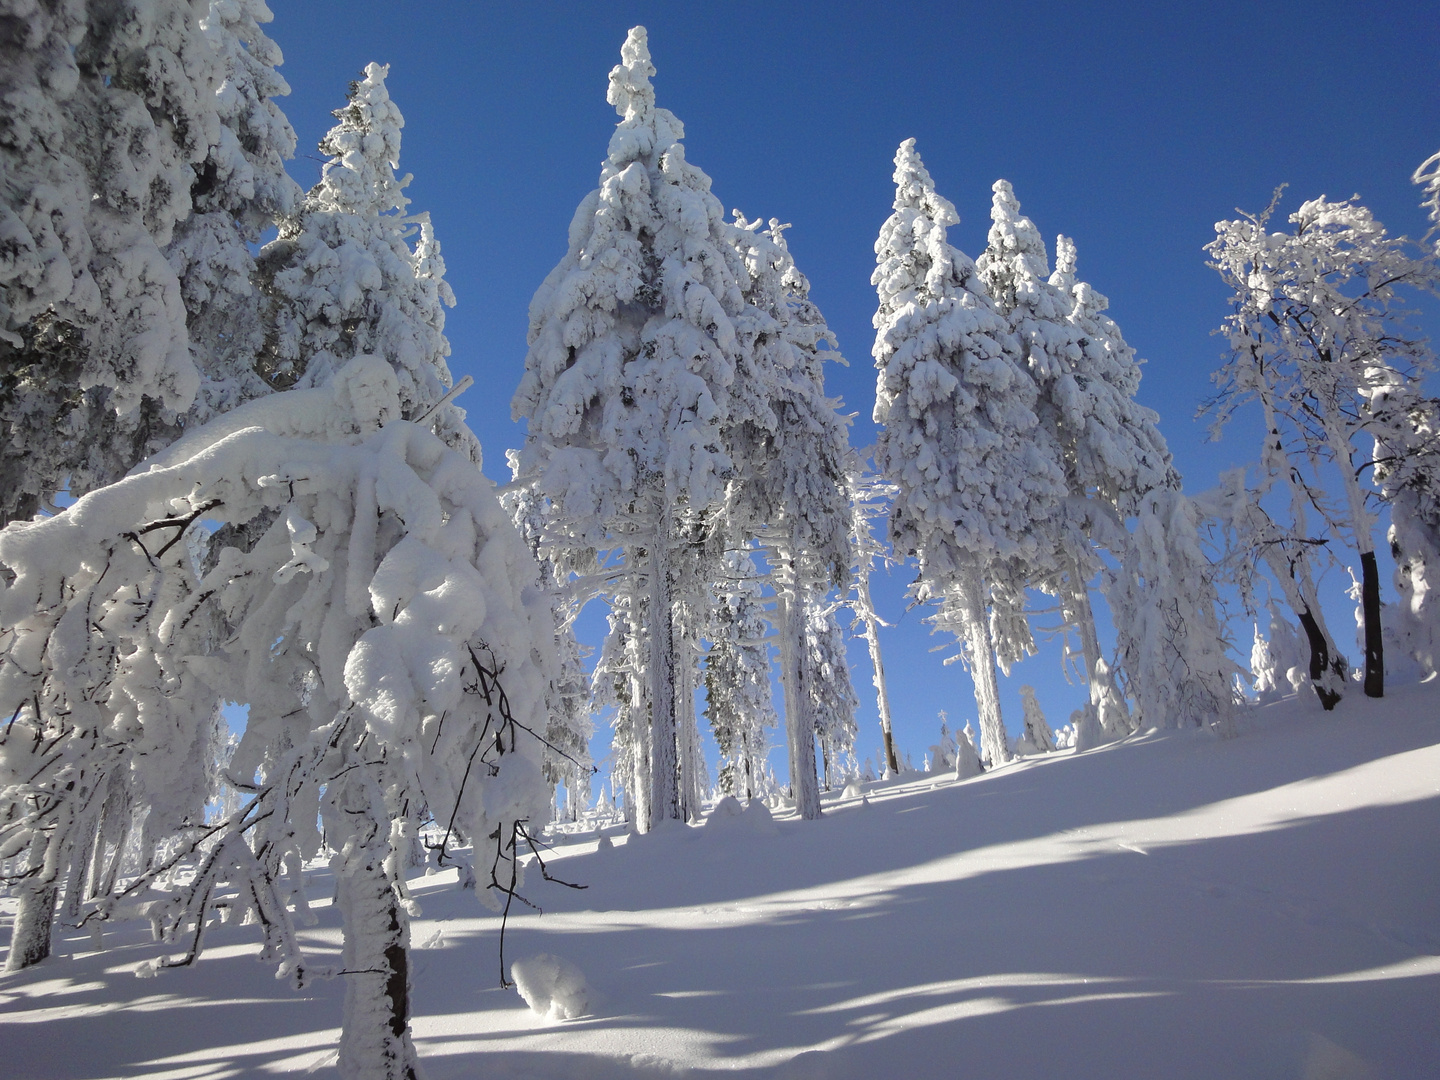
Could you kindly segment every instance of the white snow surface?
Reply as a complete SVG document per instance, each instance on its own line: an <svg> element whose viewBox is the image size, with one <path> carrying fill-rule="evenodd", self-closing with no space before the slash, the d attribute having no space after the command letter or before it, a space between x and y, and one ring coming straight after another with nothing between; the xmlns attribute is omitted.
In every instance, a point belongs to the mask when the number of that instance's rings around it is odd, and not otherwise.
<svg viewBox="0 0 1440 1080"><path fill-rule="evenodd" d="M623 1077L859 1078L916 1077L1412 1078L1440 1076L1440 685L1400 688L1378 703L1353 694L1328 715L1309 694L1240 713L1236 739L1195 732L1145 733L1089 751L1039 754L961 782L939 773L863 785L866 801L827 794L823 819L807 822L778 811L770 829L666 827L645 836L558 836L546 863L555 877L589 886L581 892L528 875L523 892L545 911L511 916L506 958L559 954L594 981L589 1014L562 1024L539 1018L499 982L498 920L484 913L448 870L409 883L425 914L412 925L414 1034L429 1080L468 1077L610 1080ZM0 979L0 1051L11 1079L96 1080L103 1077L212 1078L295 1072L333 1077L343 987L337 979L294 992L259 963L256 927L215 924L197 965L140 981L131 972L158 951L139 920L107 926L99 952L89 931L60 935L52 960ZM340 934L328 871L318 862L305 870L318 925L298 932L317 958L338 958Z"/></svg>

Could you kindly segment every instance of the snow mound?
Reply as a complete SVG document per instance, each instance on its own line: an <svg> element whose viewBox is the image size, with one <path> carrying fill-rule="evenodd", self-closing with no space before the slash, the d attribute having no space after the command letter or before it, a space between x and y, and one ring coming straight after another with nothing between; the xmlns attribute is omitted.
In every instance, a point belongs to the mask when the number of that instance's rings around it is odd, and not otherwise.
<svg viewBox="0 0 1440 1080"><path fill-rule="evenodd" d="M521 997L536 1015L549 1020L569 1020L585 1015L589 1009L593 994L582 972L570 962L551 954L539 954L529 958L515 961L511 967L511 976Z"/></svg>
<svg viewBox="0 0 1440 1080"><path fill-rule="evenodd" d="M740 817L745 811L738 799L730 795L725 795L715 804L706 820L707 827L723 823L728 820Z"/></svg>
<svg viewBox="0 0 1440 1080"><path fill-rule="evenodd" d="M752 799L747 806L742 807L741 803L732 796L726 796L718 801L705 821L706 832L717 832L724 835L766 836L779 834L772 813L761 799Z"/></svg>

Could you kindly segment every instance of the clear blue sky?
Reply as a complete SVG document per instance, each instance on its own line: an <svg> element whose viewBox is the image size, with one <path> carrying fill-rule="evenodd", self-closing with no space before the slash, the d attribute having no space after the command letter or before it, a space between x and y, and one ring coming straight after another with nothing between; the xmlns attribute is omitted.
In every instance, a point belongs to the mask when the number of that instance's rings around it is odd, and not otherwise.
<svg viewBox="0 0 1440 1080"><path fill-rule="evenodd" d="M1221 469L1253 459L1255 442L1241 426L1213 445L1193 418L1222 352L1211 332L1225 316L1227 294L1201 252L1219 218L1264 207L1275 185L1288 180L1286 213L1310 197L1359 194L1393 233L1421 234L1427 228L1410 172L1440 146L1440 14L1427 3L1109 4L649 3L270 0L292 94L283 105L301 140L292 172L306 186L319 176L318 141L367 61L390 63L389 89L406 117L401 172L413 172L412 209L431 211L458 303L447 323L455 375L472 374L478 384L461 399L485 448L488 475L505 480L503 450L523 440L508 404L522 369L529 298L563 253L575 206L594 186L616 116L604 100L608 74L630 25L648 26L658 102L685 122L688 160L708 172L725 207L794 224L787 238L852 367L832 370L829 386L855 413L854 444L872 442L873 241L893 199L892 158L899 141L913 136L940 190L962 215L950 241L974 257L984 248L992 181L1006 177L1049 244L1060 231L1077 240L1080 276L1111 298L1111 313L1147 364L1140 399L1157 411L1189 490L1210 487ZM975 715L968 677L959 667L943 668L917 611L901 618L908 568L879 589L887 617L901 624L884 638L899 740L918 764L943 707L954 721ZM1053 649L1018 667L1004 700L1009 725L1019 724L1018 683L1031 681L1052 724L1063 723L1082 695L1061 678ZM874 752L879 736L867 658L857 642L853 675L862 704L860 757ZM1329 619L1346 646L1349 610L1337 606Z"/></svg>

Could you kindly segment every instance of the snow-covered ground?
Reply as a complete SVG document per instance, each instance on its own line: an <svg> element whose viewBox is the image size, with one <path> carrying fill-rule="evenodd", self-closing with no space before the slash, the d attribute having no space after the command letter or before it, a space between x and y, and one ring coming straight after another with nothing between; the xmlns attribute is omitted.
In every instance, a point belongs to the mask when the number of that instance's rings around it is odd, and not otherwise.
<svg viewBox="0 0 1440 1080"><path fill-rule="evenodd" d="M415 1033L429 1077L583 1078L724 1075L785 1078L996 1077L1398 1079L1440 1076L1440 686L1403 688L1375 704L1353 693L1334 715L1294 699L1245 715L1239 738L1222 742L1203 734L1147 735L1081 755L1061 751L958 784L945 775L870 786L865 800L830 796L819 823L746 813L699 827L672 826L598 850L595 837L559 841L551 871L589 888L578 892L531 877L525 893L545 910L511 918L506 962L548 954L565 962L531 964L531 983L560 972L567 1003L586 999L590 1014L562 1022L533 1014L514 989L499 990L498 925L447 872L412 882L424 912L413 928ZM62 938L55 958L28 972L0 977L0 1060L7 1078L213 1078L293 1071L333 1076L342 989L336 981L293 993L254 960L254 928L216 925L199 965L141 981L131 971L157 951L140 923L106 930L101 952L87 933ZM302 934L316 952L338 959L339 930L329 905L329 872L315 870L312 891L320 924Z"/></svg>

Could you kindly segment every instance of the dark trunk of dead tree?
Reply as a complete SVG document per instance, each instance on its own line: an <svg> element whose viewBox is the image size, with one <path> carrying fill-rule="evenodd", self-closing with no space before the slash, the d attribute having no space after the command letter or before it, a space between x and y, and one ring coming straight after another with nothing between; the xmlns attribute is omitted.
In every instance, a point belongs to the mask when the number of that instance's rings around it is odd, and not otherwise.
<svg viewBox="0 0 1440 1080"><path fill-rule="evenodd" d="M1368 697L1379 698L1384 696L1384 676L1383 643L1380 613L1381 607L1378 568L1375 553L1371 551L1361 553L1362 577L1362 606L1364 626L1365 657L1364 692Z"/></svg>
<svg viewBox="0 0 1440 1080"><path fill-rule="evenodd" d="M1324 677L1327 670L1332 664L1325 636L1312 612L1305 610L1297 613L1310 645L1310 658L1309 671L1313 687L1325 711L1333 710L1340 700L1340 695L1324 686Z"/></svg>

